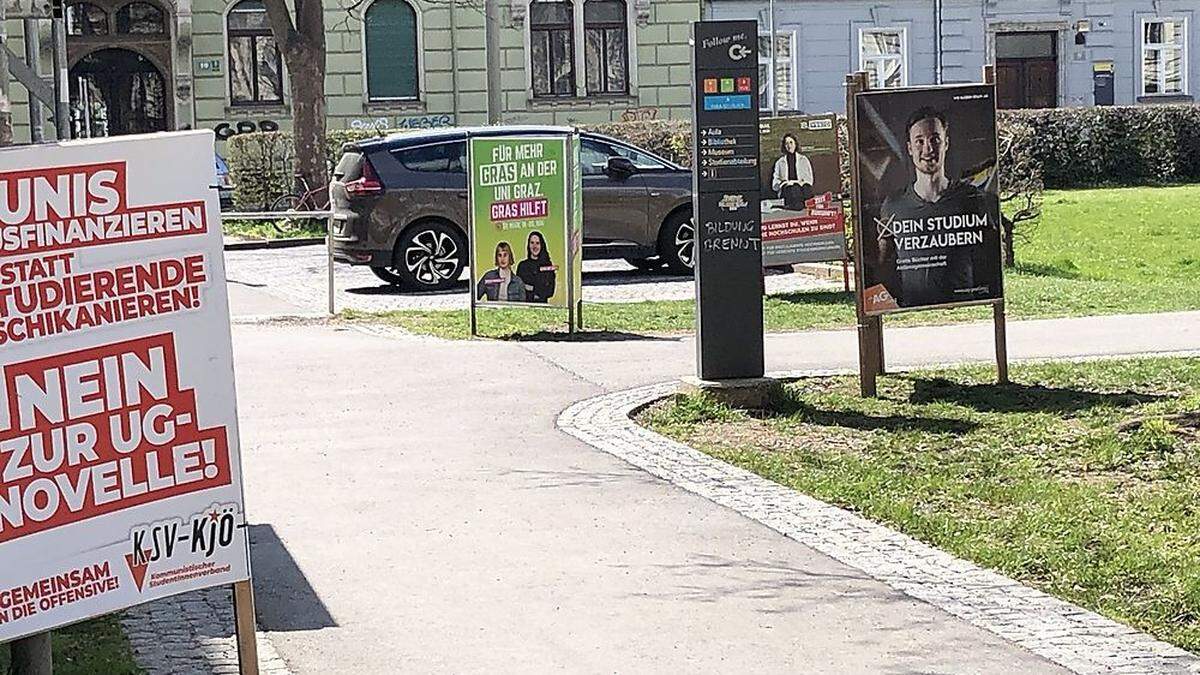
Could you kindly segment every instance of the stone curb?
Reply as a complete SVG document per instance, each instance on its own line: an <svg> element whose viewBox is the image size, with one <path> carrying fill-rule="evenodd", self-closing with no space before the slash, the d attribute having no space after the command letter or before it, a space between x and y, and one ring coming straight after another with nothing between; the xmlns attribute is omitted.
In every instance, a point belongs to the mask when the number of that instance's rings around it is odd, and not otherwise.
<svg viewBox="0 0 1200 675"><path fill-rule="evenodd" d="M558 417L558 428L655 476L737 512L864 573L905 594L928 603L1081 675L1173 673L1200 674L1200 658L1182 649L956 557L900 533L716 459L636 424L630 417L640 409L675 392L678 384L671 382L602 395L573 404ZM825 375L834 371L800 371L772 375L792 377Z"/></svg>
<svg viewBox="0 0 1200 675"><path fill-rule="evenodd" d="M165 598L129 609L120 617L121 625L130 643L136 663L149 675L235 675L239 673L236 640L233 634L234 624L231 587L225 586L200 590ZM262 675L293 675L286 663L278 654L266 633L257 631L259 671Z"/></svg>

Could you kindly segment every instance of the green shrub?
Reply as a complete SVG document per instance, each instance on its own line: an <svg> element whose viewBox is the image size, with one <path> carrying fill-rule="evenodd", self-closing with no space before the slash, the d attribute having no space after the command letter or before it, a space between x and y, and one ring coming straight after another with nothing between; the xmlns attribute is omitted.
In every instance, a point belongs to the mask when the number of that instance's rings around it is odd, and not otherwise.
<svg viewBox="0 0 1200 675"><path fill-rule="evenodd" d="M1066 188L1105 185L1147 185L1200 182L1200 105L1155 105L1151 106L1100 107L1005 111L1000 116L1001 127L1017 124L1025 124L1033 131L1029 136L1029 153L1041 164L1045 185L1050 188Z"/></svg>
<svg viewBox="0 0 1200 675"><path fill-rule="evenodd" d="M295 184L294 145L290 132L277 131L240 134L228 139L228 161L231 179L234 184L234 206L239 210L260 210L269 208L274 200L284 194L291 194ZM390 132L383 130L330 130L326 136L325 152L331 167L336 165L342 154L342 146L348 142L382 136Z"/></svg>
<svg viewBox="0 0 1200 675"><path fill-rule="evenodd" d="M999 120L1002 143L1001 186L1035 185L1050 188L1066 188L1105 185L1149 185L1171 183L1200 182L1200 105L1165 105L1157 106L1103 107L1002 111ZM240 209L265 208L278 196L291 190L294 169L291 135L285 131L239 134L229 140L228 160L235 189L235 205ZM586 125L589 130L619 138L686 166L691 166L691 122L686 120L649 120ZM393 133L387 130L331 130L325 148L331 163L337 163L343 143ZM843 179L848 192L849 157L846 148L847 135L844 118L838 130L843 142ZM1024 209L1030 204L1025 200L1017 200ZM1033 178L1029 171L1040 171L1040 177Z"/></svg>

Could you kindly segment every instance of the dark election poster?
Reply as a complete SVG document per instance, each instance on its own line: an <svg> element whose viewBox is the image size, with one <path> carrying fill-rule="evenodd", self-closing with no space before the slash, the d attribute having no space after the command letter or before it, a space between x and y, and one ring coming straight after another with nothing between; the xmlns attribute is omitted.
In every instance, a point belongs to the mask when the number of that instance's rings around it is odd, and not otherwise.
<svg viewBox="0 0 1200 675"><path fill-rule="evenodd" d="M900 310L988 302L1003 297L1002 283L994 87L986 84L862 93L856 96L856 135L862 228L863 308L870 315Z"/></svg>

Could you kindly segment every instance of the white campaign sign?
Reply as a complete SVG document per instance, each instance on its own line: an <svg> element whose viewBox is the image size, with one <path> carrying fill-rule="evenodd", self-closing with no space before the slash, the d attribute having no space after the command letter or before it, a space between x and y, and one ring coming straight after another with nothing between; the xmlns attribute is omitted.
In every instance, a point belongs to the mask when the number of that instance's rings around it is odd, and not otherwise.
<svg viewBox="0 0 1200 675"><path fill-rule="evenodd" d="M0 157L0 643L173 594L249 579L249 572L220 215L214 189L214 138L207 130L2 149Z"/></svg>

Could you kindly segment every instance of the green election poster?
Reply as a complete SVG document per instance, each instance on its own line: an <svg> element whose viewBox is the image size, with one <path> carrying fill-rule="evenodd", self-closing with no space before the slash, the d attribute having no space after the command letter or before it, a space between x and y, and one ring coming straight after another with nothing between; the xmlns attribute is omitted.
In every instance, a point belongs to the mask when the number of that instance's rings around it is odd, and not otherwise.
<svg viewBox="0 0 1200 675"><path fill-rule="evenodd" d="M568 255L573 255L568 198L568 136L554 137L479 137L469 139L471 225L471 272L474 300L481 304L531 304L560 307L568 307Z"/></svg>

